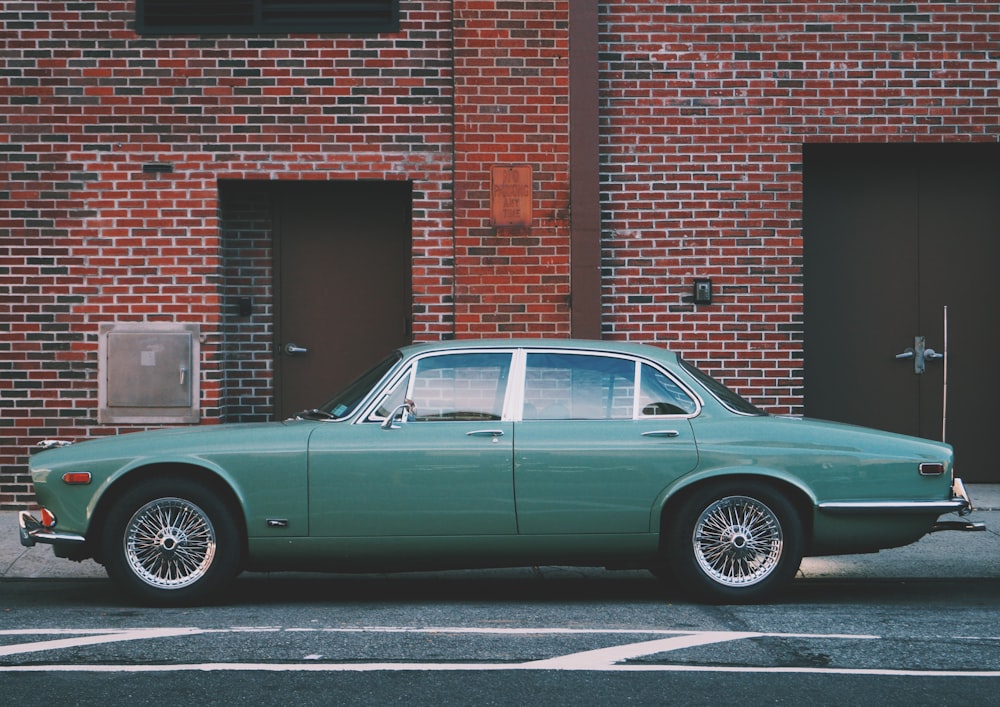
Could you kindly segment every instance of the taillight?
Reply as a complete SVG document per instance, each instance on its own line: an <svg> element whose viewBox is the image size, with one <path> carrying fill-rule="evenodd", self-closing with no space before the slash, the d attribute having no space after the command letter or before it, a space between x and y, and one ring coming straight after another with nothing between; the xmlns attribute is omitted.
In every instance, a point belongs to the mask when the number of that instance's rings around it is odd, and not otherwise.
<svg viewBox="0 0 1000 707"><path fill-rule="evenodd" d="M942 463L921 463L919 466L919 473L923 476L939 476L943 474L945 470L945 465Z"/></svg>
<svg viewBox="0 0 1000 707"><path fill-rule="evenodd" d="M50 528L54 527L56 524L56 517L47 508L40 508L40 521L43 527Z"/></svg>

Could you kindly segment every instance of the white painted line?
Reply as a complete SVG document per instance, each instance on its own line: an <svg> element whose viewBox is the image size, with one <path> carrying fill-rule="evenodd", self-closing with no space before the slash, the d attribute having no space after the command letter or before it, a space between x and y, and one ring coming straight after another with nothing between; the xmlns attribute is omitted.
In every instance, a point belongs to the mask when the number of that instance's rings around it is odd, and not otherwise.
<svg viewBox="0 0 1000 707"><path fill-rule="evenodd" d="M699 632L656 629L481 628L461 627L394 627L286 628L271 626L250 627L243 626L219 629L181 628L118 629L22 629L0 630L0 636L68 636L54 640L0 646L0 657L124 641L226 633L321 632L330 633L388 633L544 636L553 635L662 636L660 638L520 663L416 663L410 662L322 663L320 653L306 656L307 663L203 663L168 665L48 664L0 666L0 673L26 672L154 673L191 672L334 672L531 671L544 670L626 672L700 672L766 674L814 674L913 677L1000 677L1000 671L944 670L909 670L858 668L678 665L625 662L631 659L697 646L761 637L866 640L880 639L874 635L706 631ZM995 636L978 640L999 640Z"/></svg>
<svg viewBox="0 0 1000 707"><path fill-rule="evenodd" d="M84 646L118 642L198 634L203 633L202 629L192 628L179 628L175 629L161 628L139 629L119 630L113 633L97 633L90 635L82 635L72 638L0 646L0 656L6 656ZM87 633L78 630L76 634Z"/></svg>
<svg viewBox="0 0 1000 707"><path fill-rule="evenodd" d="M238 626L218 629L185 628L180 630L206 634L223 633L287 632L322 633L385 633L499 635L545 636L550 635L605 635L686 636L694 634L713 633L704 631L657 629L618 629L533 627L515 628L493 627L410 627L382 626L306 628L265 626L255 627ZM54 628L27 628L23 629L0 629L0 635L74 635L121 634L133 631L172 631L177 629L154 628L146 629L115 629L93 628L84 629ZM880 639L879 635L865 634L831 634L754 632L757 637L775 637L829 639ZM982 640L1000 640L996 637Z"/></svg>
<svg viewBox="0 0 1000 707"><path fill-rule="evenodd" d="M54 665L0 666L0 672L138 673L203 672L307 672L318 673L357 672L416 672L451 671L480 672L539 670L546 670L533 662L504 664L478 663L336 663L326 664L308 663L286 664L248 663L210 663L167 665L90 665L72 664ZM627 672L685 672L763 674L800 674L911 677L974 677L1000 678L1000 671L912 670L842 668L723 666L632 664L573 669L579 671Z"/></svg>
<svg viewBox="0 0 1000 707"><path fill-rule="evenodd" d="M534 661L524 666L539 669L580 670L594 670L612 666L620 662L638 657L687 648L760 636L762 634L747 632L699 632L688 635L611 647L566 655L553 658Z"/></svg>
<svg viewBox="0 0 1000 707"><path fill-rule="evenodd" d="M688 636L694 634L710 634L714 632L686 630L652 629L581 629L541 627L533 628L467 627L412 627L368 626L363 627L293 628L281 629L287 632L346 633L383 633L446 634L547 636L552 635L619 635ZM882 636L870 634L830 634L796 633L754 632L754 636L817 639L852 639L875 640Z"/></svg>
<svg viewBox="0 0 1000 707"><path fill-rule="evenodd" d="M35 635L69 635L92 634L118 634L123 632L123 629L83 629L39 628L27 628L23 629L10 629L0 630L0 636Z"/></svg>

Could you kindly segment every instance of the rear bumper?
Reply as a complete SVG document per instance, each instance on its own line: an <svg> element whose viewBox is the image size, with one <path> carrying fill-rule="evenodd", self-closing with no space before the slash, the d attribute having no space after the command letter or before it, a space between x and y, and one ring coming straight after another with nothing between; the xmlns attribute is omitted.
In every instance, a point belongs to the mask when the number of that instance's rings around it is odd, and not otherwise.
<svg viewBox="0 0 1000 707"><path fill-rule="evenodd" d="M853 500L821 502L817 507L825 511L846 513L857 512L869 512L873 511L886 512L942 513L956 512L963 516L975 509L961 479L955 478L952 484L950 498L946 500Z"/></svg>
<svg viewBox="0 0 1000 707"><path fill-rule="evenodd" d="M961 478L954 478L952 485L950 498L946 500L916 500L834 501L819 503L818 508L824 511L835 513L906 513L935 514L958 513L960 517L970 513L975 509ZM985 524L981 522L957 521L939 521L932 526L930 532L945 530L980 531L985 530Z"/></svg>
<svg viewBox="0 0 1000 707"><path fill-rule="evenodd" d="M961 478L954 478L952 485L952 498L964 502L964 507L958 511L960 515L965 515L975 510L968 493Z"/></svg>
<svg viewBox="0 0 1000 707"><path fill-rule="evenodd" d="M930 532L935 532L948 530L967 531L985 531L986 527L984 522L975 522L963 520L951 521L942 521L938 520L932 527ZM952 495L953 499L964 502L964 506L958 510L959 515L962 516L972 512L974 507L962 480L959 478L954 478L952 488Z"/></svg>
<svg viewBox="0 0 1000 707"><path fill-rule="evenodd" d="M57 546L82 546L86 541L85 537L81 535L61 533L56 532L46 527L28 511L20 511L18 515L19 519L19 533L21 546L32 547L39 543Z"/></svg>

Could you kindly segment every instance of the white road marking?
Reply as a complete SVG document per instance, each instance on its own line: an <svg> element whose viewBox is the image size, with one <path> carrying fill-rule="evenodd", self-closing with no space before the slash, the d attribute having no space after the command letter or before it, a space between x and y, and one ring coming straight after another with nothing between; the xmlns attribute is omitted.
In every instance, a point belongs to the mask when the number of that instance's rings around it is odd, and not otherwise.
<svg viewBox="0 0 1000 707"><path fill-rule="evenodd" d="M691 647L761 636L759 633L737 632L700 632L669 638L611 647L576 653L543 660L533 661L524 666L539 669L577 670L596 670L614 666L619 662L643 656Z"/></svg>
<svg viewBox="0 0 1000 707"><path fill-rule="evenodd" d="M205 632L200 629L194 628L153 628L149 629L135 629L117 630L113 632L80 630L71 632L77 634L88 634L62 639L0 646L0 657L33 652L38 652L83 646L109 643L186 635L194 635Z"/></svg>
<svg viewBox="0 0 1000 707"><path fill-rule="evenodd" d="M0 672L81 672L104 673L227 672L288 672L517 671L530 670L652 672L703 672L777 674L818 674L919 677L1000 677L1000 671L930 670L910 670L859 668L679 665L623 662L637 658L691 647L763 637L824 639L877 640L880 636L861 634L825 634L711 631L686 631L655 629L480 628L460 627L381 627L289 628L262 626L221 629L179 628L120 629L26 629L0 630L0 636L69 636L58 639L0 646L0 657L124 641L224 633L322 632L329 633L382 633L512 635L576 635L663 636L659 638L519 663L385 663L319 663L320 654L306 656L307 663L215 663L124 665L96 664L44 664L0 666ZM978 640L999 640L995 637L979 637Z"/></svg>
<svg viewBox="0 0 1000 707"><path fill-rule="evenodd" d="M240 663L200 663L169 665L102 665L61 664L0 667L0 672L83 672L108 673L222 672L392 672L503 671L548 670L529 663L511 664L467 663L388 663L332 664L302 663L292 664ZM911 670L846 668L778 667L758 666L658 665L617 664L577 670L615 672L697 672L775 674L816 674L907 677L976 677L999 678L1000 671Z"/></svg>
<svg viewBox="0 0 1000 707"><path fill-rule="evenodd" d="M655 629L587 629L527 627L517 628L453 627L412 627L367 626L363 627L293 628L282 629L287 632L366 633L407 633L507 635L646 635L686 636L717 633L727 634L731 632ZM821 639L859 639L872 640L882 638L878 635L866 634L830 634L754 632L753 636L766 637L808 638ZM0 636L5 633L0 629Z"/></svg>

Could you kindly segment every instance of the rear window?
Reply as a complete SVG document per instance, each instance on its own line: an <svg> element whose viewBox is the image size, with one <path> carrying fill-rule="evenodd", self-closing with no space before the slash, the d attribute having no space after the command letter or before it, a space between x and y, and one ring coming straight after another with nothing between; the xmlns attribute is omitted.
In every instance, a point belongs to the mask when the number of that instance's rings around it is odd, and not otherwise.
<svg viewBox="0 0 1000 707"><path fill-rule="evenodd" d="M734 412L741 414L763 416L767 413L751 403L721 383L688 362L683 360L679 360L681 366L709 391L712 395L728 408Z"/></svg>

